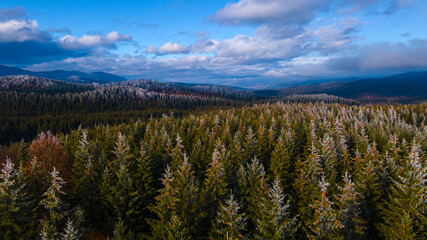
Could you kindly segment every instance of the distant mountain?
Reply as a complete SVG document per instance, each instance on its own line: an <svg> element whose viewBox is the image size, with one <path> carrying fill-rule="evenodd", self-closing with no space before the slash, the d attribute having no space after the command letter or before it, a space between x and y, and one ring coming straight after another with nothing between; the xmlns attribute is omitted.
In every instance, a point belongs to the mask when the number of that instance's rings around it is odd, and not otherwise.
<svg viewBox="0 0 427 240"><path fill-rule="evenodd" d="M103 72L91 72L69 71L60 70L37 72L29 71L18 68L5 66L0 64L0 76L22 75L26 75L46 78L58 80L63 80L69 82L86 84L97 83L101 84L113 82L125 81L126 79L122 77L115 75Z"/></svg>
<svg viewBox="0 0 427 240"><path fill-rule="evenodd" d="M70 83L65 81L48 79L44 78L26 75L15 75L11 76L4 76L0 77L0 91L14 91L33 92L58 93L81 92L94 89L94 85L82 84Z"/></svg>
<svg viewBox="0 0 427 240"><path fill-rule="evenodd" d="M427 71L423 72L412 72L400 74L382 78L372 79L365 79L354 81L326 82L328 83L315 84L292 87L280 90L270 90L256 91L256 95L269 96L279 96L295 94L328 94L346 98L355 99L365 102L412 102L427 99Z"/></svg>

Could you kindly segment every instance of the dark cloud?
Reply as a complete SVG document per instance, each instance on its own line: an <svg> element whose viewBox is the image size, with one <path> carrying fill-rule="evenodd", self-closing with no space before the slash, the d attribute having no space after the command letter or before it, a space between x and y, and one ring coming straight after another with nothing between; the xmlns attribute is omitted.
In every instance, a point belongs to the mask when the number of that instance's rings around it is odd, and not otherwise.
<svg viewBox="0 0 427 240"><path fill-rule="evenodd" d="M423 39L413 39L405 43L403 42L396 43L380 42L357 48L353 56L330 59L327 64L331 69L339 71L367 72L388 71L392 71L397 72L417 70L427 68L427 40Z"/></svg>
<svg viewBox="0 0 427 240"><path fill-rule="evenodd" d="M47 42L28 41L24 42L18 42L0 43L0 64L34 64L36 63L54 61L64 59L70 57L76 57L83 56L88 54L88 52L80 51L70 51L59 47L56 43L52 42Z"/></svg>
<svg viewBox="0 0 427 240"><path fill-rule="evenodd" d="M0 64L30 64L60 60L68 58L106 54L106 49L115 49L119 43L133 41L130 35L120 35L117 31L113 31L105 35L98 34L93 35L87 34L80 37L69 35L72 32L67 28L50 28L46 31L40 29L37 21L33 20L25 19L26 15L25 9L21 7L16 7L8 9L0 9ZM52 33L66 33L66 35L57 39Z"/></svg>

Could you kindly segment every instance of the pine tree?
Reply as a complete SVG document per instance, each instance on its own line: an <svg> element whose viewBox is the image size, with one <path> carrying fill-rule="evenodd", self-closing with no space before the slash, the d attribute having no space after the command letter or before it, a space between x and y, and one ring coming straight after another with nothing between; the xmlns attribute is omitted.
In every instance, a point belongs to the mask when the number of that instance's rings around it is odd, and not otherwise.
<svg viewBox="0 0 427 240"><path fill-rule="evenodd" d="M369 239L378 239L379 237L378 233L379 225L381 220L380 215L380 208L382 192L379 176L377 172L377 166L379 157L374 147L369 145L363 157L360 157L357 153L354 160L355 162L355 170L353 175L355 182L355 190L359 193L357 201L359 202L361 211L361 217L366 223L366 229L363 237Z"/></svg>
<svg viewBox="0 0 427 240"><path fill-rule="evenodd" d="M297 173L294 182L294 193L293 198L296 202L297 212L299 215L297 238L305 238L311 234L311 228L314 221L314 211L311 206L315 201L316 199L321 193L318 185L321 178L321 174L323 173L317 149L312 141L310 152L305 161L298 160L296 164L296 169Z"/></svg>
<svg viewBox="0 0 427 240"><path fill-rule="evenodd" d="M326 180L332 184L336 184L337 182L337 172L336 170L338 161L337 160L336 152L335 148L335 144L333 140L329 135L325 135L321 143L321 156L320 156L322 164L324 167L324 173L326 177Z"/></svg>
<svg viewBox="0 0 427 240"><path fill-rule="evenodd" d="M343 187L338 186L339 193L336 197L336 204L339 210L339 222L341 222L342 226L339 234L346 240L357 239L361 239L362 237L364 226L363 227L364 222L361 218L361 214L359 204L357 201L357 193L355 189L355 185L352 181L351 177L346 171L343 179L344 183Z"/></svg>
<svg viewBox="0 0 427 240"><path fill-rule="evenodd" d="M212 157L212 161L208 170L207 169L206 178L204 182L203 196L204 212L203 227L205 227L205 233L208 233L215 218L219 206L225 199L227 192L227 185L225 173L222 162L220 160L220 155L219 151L215 149Z"/></svg>
<svg viewBox="0 0 427 240"><path fill-rule="evenodd" d="M255 157L250 164L248 164L244 169L242 166L239 172L239 185L242 205L245 210L247 214L248 224L248 229L255 229L257 222L257 220L261 218L261 207L259 203L262 199L267 197L268 186L266 182L264 167Z"/></svg>
<svg viewBox="0 0 427 240"><path fill-rule="evenodd" d="M86 132L82 130L82 135L80 140L79 141L79 145L77 150L75 154L75 158L72 169L73 169L73 180L76 185L75 189L79 192L81 178L82 178L86 169L87 162L91 161L92 157L89 151L91 145L90 144L87 138Z"/></svg>
<svg viewBox="0 0 427 240"><path fill-rule="evenodd" d="M141 212L146 218L149 213L147 207L154 203L154 199L155 193L153 183L153 178L151 170L152 166L151 159L146 150L145 149L144 144L141 144L140 154L136 160L137 168L136 168L133 180L136 190L138 193L140 203L138 204L141 208Z"/></svg>
<svg viewBox="0 0 427 240"><path fill-rule="evenodd" d="M27 234L28 228L32 228L32 211L28 194L25 191L24 174L22 169L16 170L11 160L7 157L6 162L1 170L0 179L0 239L22 239L29 236Z"/></svg>
<svg viewBox="0 0 427 240"><path fill-rule="evenodd" d="M385 205L384 213L383 214L385 223L383 227L383 233L387 238L394 239L421 239L426 237L426 232L422 233L427 225L427 216L423 213L421 209L425 203L425 197L427 190L426 184L427 182L427 167L423 166L419 157L420 149L420 145L414 140L411 146L411 150L403 166L399 166L398 169L400 174L394 179L388 202Z"/></svg>
<svg viewBox="0 0 427 240"><path fill-rule="evenodd" d="M177 189L174 188L175 183L175 179L168 165L162 179L163 189L158 190L159 194L156 198L156 204L149 208L157 215L157 219L150 219L149 222L151 229L152 239L159 240L168 240L181 239L185 236L188 236L188 230L182 222L180 218L176 215L177 207L179 199L177 195Z"/></svg>
<svg viewBox="0 0 427 240"><path fill-rule="evenodd" d="M290 147L288 143L280 137L279 137L274 150L271 156L270 170L271 174L270 179L278 179L280 183L285 189L289 189L290 187L292 177L290 173L291 165L291 156Z"/></svg>
<svg viewBox="0 0 427 240"><path fill-rule="evenodd" d="M246 137L243 143L243 163L249 162L249 161L255 157L257 145L257 140L255 135L251 127L248 130Z"/></svg>
<svg viewBox="0 0 427 240"><path fill-rule="evenodd" d="M62 220L64 216L63 209L63 203L60 197L65 194L61 189L64 183L63 178L59 177L59 173L54 167L51 173L51 184L47 191L43 194L44 198L40 203L47 211L48 216L42 220L42 227L43 227L41 235L43 239L54 240L59 237L58 223Z"/></svg>
<svg viewBox="0 0 427 240"><path fill-rule="evenodd" d="M217 214L216 219L213 230L211 233L210 239L225 239L223 240L234 239L238 240L240 239L244 239L243 232L246 227L246 221L244 213L239 213L240 207L239 203L235 200L233 194L230 194L230 196L225 203L223 203L219 206L219 210Z"/></svg>
<svg viewBox="0 0 427 240"><path fill-rule="evenodd" d="M174 172L182 162L184 158L184 147L182 143L182 140L179 134L178 134L176 138L176 144L175 148L171 151L170 155L172 158L172 162L170 167Z"/></svg>
<svg viewBox="0 0 427 240"><path fill-rule="evenodd" d="M311 226L311 229L313 233L311 237L314 239L333 239L337 229L342 228L342 224L338 221L340 217L335 211L332 207L333 203L328 199L327 194L327 188L330 184L325 180L325 176L323 176L319 184L321 194L312 206L314 210L314 220L315 220Z"/></svg>
<svg viewBox="0 0 427 240"><path fill-rule="evenodd" d="M127 240L127 229L123 220L119 217L119 218L114 227L113 238L113 240Z"/></svg>
<svg viewBox="0 0 427 240"><path fill-rule="evenodd" d="M271 187L268 192L268 196L260 199L259 203L261 212L259 218L256 223L256 228L255 239L267 239L276 240L287 239L291 237L293 232L292 228L295 223L296 219L291 219L288 212L290 201L284 202L285 196L281 188L278 180L276 180Z"/></svg>
<svg viewBox="0 0 427 240"><path fill-rule="evenodd" d="M78 230L76 229L75 228L72 221L69 218L66 225L66 226L63 233L61 233L61 240L76 240L80 239L80 234Z"/></svg>
<svg viewBox="0 0 427 240"><path fill-rule="evenodd" d="M115 156L114 164L112 164L113 170L117 171L122 164L126 166L127 166L131 165L133 156L131 152L130 147L127 141L126 136L119 132L117 142L116 140L116 145L113 152Z"/></svg>
<svg viewBox="0 0 427 240"><path fill-rule="evenodd" d="M194 171L191 170L191 166L185 153L184 154L184 158L182 162L179 166L175 174L174 188L178 191L176 193L178 201L176 207L176 214L178 218L182 221L184 227L189 230L189 236L193 237L197 234L196 232L198 231L197 226L200 219L200 199L199 191L194 174Z"/></svg>
<svg viewBox="0 0 427 240"><path fill-rule="evenodd" d="M143 217L140 213L141 207L140 208L141 200L139 196L134 184L132 178L126 165L120 164L118 171L115 173L115 177L117 180L114 185L111 186L110 203L113 207L113 212L115 217L123 219L125 225L129 231L140 230L143 223Z"/></svg>

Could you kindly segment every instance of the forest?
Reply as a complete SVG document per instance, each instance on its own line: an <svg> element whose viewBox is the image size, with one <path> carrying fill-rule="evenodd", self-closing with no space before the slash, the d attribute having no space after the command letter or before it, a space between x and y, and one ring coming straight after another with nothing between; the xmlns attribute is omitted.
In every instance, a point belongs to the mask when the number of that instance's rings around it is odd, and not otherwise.
<svg viewBox="0 0 427 240"><path fill-rule="evenodd" d="M203 239L427 239L427 104L407 105L362 105L329 96L293 96L273 101L239 101L228 98L185 97L158 93L155 98L139 101L104 97L110 94L88 95L81 93L52 95L39 93L0 92L1 99L9 99L2 109L2 129L15 118L27 116L26 121L40 122L34 111L59 112L65 122L51 132L46 129L60 122L57 118L47 118L57 123L43 127L33 125L26 130L26 122L9 132L1 131L2 141L7 143L0 148L0 239L7 239ZM102 118L112 120L104 123L91 113L102 113L101 109L109 113ZM71 116L75 116L72 124L67 120ZM15 138L11 137L16 132L22 134ZM108 89L120 91L123 87ZM134 96L128 92L121 96ZM133 121L120 121L131 117Z"/></svg>

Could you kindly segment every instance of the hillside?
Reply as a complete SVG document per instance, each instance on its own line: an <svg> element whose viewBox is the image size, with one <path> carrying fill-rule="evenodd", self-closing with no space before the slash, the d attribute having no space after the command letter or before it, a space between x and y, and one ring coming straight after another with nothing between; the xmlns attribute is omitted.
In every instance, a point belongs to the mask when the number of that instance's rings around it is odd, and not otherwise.
<svg viewBox="0 0 427 240"><path fill-rule="evenodd" d="M427 99L427 72L410 72L377 79L366 79L348 82L330 82L318 84L314 84L288 88L281 90L272 90L256 91L257 95L270 96L280 96L294 94L326 94L368 102L398 102L405 103L423 100Z"/></svg>
<svg viewBox="0 0 427 240"><path fill-rule="evenodd" d="M0 64L0 76L22 75L26 75L38 77L48 78L57 80L61 80L74 83L79 83L88 84L97 83L102 84L112 82L124 81L125 79L119 76L103 72L92 72L70 71L58 70L37 72L29 71L18 68L5 66Z"/></svg>
<svg viewBox="0 0 427 240"><path fill-rule="evenodd" d="M25 75L16 75L12 76L6 76L0 77L0 91L17 91L34 92L57 93L63 93L80 92L94 89L93 85L71 83L63 81L55 80L44 78Z"/></svg>

